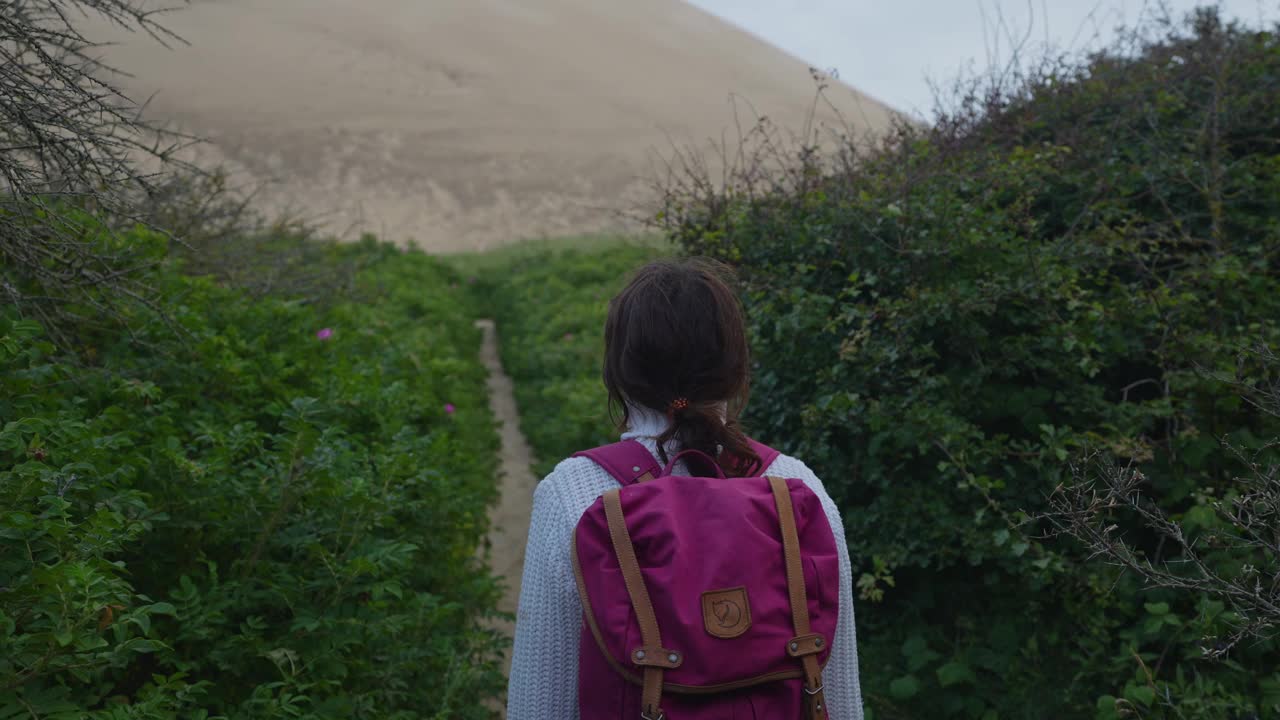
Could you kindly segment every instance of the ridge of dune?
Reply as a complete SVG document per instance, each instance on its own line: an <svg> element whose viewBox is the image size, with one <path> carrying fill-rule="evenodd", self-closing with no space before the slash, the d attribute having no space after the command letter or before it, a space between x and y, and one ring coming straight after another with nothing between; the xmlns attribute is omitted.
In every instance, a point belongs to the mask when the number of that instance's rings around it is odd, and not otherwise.
<svg viewBox="0 0 1280 720"><path fill-rule="evenodd" d="M319 220L327 230L349 237L368 230L400 243L413 239L433 252L482 249L526 238L625 229L619 214L646 199L654 153L722 137L736 123L730 98L738 97L785 129L801 130L816 90L807 66L776 47L681 0L297 0L197 0L165 21L190 44L167 49L146 37L106 27L89 27L90 34L118 43L104 51L107 61L129 75L116 79L134 99L148 99L150 117L211 141L198 152L203 161L225 165L240 183L264 186L259 200L269 213L290 209ZM845 85L835 84L827 94L854 131L875 131L889 124L893 111Z"/></svg>

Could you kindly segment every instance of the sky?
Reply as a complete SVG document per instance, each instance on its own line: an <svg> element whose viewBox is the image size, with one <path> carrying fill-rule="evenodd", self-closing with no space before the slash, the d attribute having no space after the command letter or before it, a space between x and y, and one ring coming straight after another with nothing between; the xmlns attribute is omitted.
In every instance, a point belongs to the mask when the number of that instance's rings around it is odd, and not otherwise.
<svg viewBox="0 0 1280 720"><path fill-rule="evenodd" d="M1011 46L1027 37L1026 49L1036 52L1047 45L1059 51L1088 49L1115 37L1114 28L1135 23L1156 4L1149 0L864 0L688 0L694 4L755 34L822 70L835 70L843 81L900 110L927 117L934 104L930 81L947 86L964 68L980 71L993 66L992 57L1005 63ZM1221 0L1224 14L1255 24L1280 20L1280 0ZM1205 2L1193 0L1167 0L1167 6L1178 16ZM1008 31L999 29L1001 17Z"/></svg>

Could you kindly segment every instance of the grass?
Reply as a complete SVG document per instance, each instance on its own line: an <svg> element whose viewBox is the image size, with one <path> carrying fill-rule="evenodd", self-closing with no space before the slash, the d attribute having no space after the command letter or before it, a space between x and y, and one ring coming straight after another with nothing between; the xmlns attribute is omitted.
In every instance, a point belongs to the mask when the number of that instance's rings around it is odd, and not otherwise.
<svg viewBox="0 0 1280 720"><path fill-rule="evenodd" d="M634 235L613 234L599 235L580 235L531 239L480 252L451 253L437 256L463 277L491 276L499 273L516 271L566 252L581 252L589 255L621 249L626 253L635 248L649 248L660 255L675 253L675 247L665 236L650 233Z"/></svg>
<svg viewBox="0 0 1280 720"><path fill-rule="evenodd" d="M574 237L531 242L486 253L450 256L447 260L461 276L472 278L473 307L494 316L501 339L502 364L513 379L523 429L536 455L535 472L545 474L572 452L616 439L617 433L607 414L607 397L600 378L603 349L603 327L609 299L623 286L632 271L649 260L672 255L676 249L660 237L627 238L613 237Z"/></svg>

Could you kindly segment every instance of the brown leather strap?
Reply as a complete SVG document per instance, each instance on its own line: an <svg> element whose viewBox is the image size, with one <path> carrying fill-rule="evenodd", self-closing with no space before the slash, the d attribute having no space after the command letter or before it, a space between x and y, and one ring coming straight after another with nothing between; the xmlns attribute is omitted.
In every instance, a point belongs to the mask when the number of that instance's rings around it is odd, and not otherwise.
<svg viewBox="0 0 1280 720"><path fill-rule="evenodd" d="M603 494L603 503L613 548L618 558L625 585L638 621L643 646L634 650L631 655L633 662L643 668L641 716L650 720L659 720L664 716L660 708L664 667L678 666L683 659L679 654L663 648L656 618L625 522L620 499L620 489L613 489Z"/></svg>
<svg viewBox="0 0 1280 720"><path fill-rule="evenodd" d="M777 477L768 477L778 511L782 538L789 597L794 629L796 637L788 642L787 653L800 658L805 678L805 717L814 720L824 720L826 712L821 669L817 657L823 643L821 637L811 634L807 599L799 541L794 511L789 490L785 479Z"/></svg>

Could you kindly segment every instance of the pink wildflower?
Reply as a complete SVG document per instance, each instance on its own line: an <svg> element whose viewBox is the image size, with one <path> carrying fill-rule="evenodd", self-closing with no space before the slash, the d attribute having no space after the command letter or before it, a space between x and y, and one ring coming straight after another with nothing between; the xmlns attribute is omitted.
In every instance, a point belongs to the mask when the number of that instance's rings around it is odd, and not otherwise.
<svg viewBox="0 0 1280 720"><path fill-rule="evenodd" d="M455 406L451 403L446 403L444 407L446 413L450 415L454 414L455 410L456 410Z"/></svg>
<svg viewBox="0 0 1280 720"><path fill-rule="evenodd" d="M333 332L332 328L325 327L316 332L316 338L322 341L328 340L333 336Z"/></svg>

